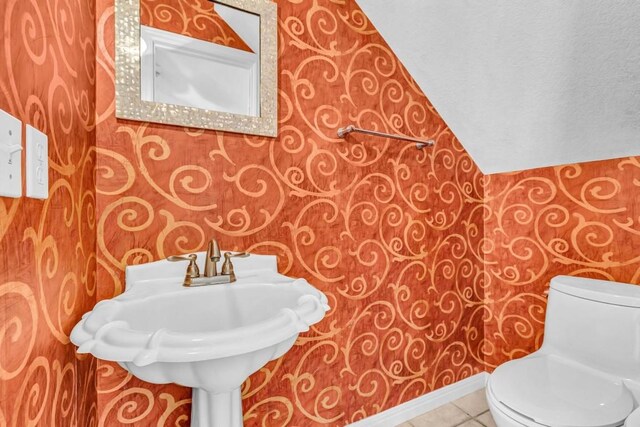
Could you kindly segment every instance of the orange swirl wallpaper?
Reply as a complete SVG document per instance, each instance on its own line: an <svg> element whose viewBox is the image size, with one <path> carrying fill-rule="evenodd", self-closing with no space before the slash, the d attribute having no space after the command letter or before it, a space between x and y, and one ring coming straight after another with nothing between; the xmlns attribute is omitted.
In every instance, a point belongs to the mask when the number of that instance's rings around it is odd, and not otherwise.
<svg viewBox="0 0 640 427"><path fill-rule="evenodd" d="M535 350L541 343L548 282L556 274L571 274L640 283L640 200L640 157L557 167L484 177L353 0L279 0L279 135L275 139L119 120L114 117L114 0L49 2L5 0L1 25L0 107L49 134L50 198L46 201L0 198L0 426L188 426L191 391L177 386L148 384L135 379L116 365L77 355L67 336L73 326L97 301L123 292L125 266L204 249L209 238L216 236L225 248L278 255L282 273L305 278L328 295L332 310L284 356L250 377L243 387L245 426L342 426ZM346 124L436 139L436 147L422 151L396 140L351 135L346 141L336 137L337 128Z"/></svg>
<svg viewBox="0 0 640 427"><path fill-rule="evenodd" d="M144 25L206 41L251 52L250 48L235 32L214 9L214 3L210 0L140 0L140 23Z"/></svg>
<svg viewBox="0 0 640 427"><path fill-rule="evenodd" d="M45 132L49 137L50 195L48 200L0 198L0 426L22 427L31 426L92 426L97 421L97 400L95 386L96 359L76 355L75 348L69 341L69 333L82 314L94 306L96 299L95 267L96 261L95 181L95 5L92 1L76 0L39 2L19 0L3 0L0 18L0 109Z"/></svg>
<svg viewBox="0 0 640 427"><path fill-rule="evenodd" d="M125 121L114 119L113 0L98 0L97 167L98 299L109 298L123 291L125 265L158 260L172 254L203 250L209 238L217 236L223 248L278 254L280 271L295 277L304 277L327 294L332 310L322 322L300 338L292 350L251 377L242 390L246 426L342 426L483 370L482 353L484 280L482 266L483 181L480 172L397 59L354 2L330 0L279 1L279 135L275 139ZM190 390L175 386L155 386L136 380L113 364L98 362L98 423L107 425L186 425L190 409ZM421 151L397 140L351 137L346 142L336 137L337 128L351 122L366 127L436 139L436 149Z"/></svg>
<svg viewBox="0 0 640 427"><path fill-rule="evenodd" d="M542 341L547 290L552 277L558 275L571 275L634 283L640 283L640 186L640 156L622 159L563 166L516 173L485 177L485 237L484 244L486 281L485 292L487 315L485 327L485 358L487 369L491 370L504 361L526 355L538 348Z"/></svg>

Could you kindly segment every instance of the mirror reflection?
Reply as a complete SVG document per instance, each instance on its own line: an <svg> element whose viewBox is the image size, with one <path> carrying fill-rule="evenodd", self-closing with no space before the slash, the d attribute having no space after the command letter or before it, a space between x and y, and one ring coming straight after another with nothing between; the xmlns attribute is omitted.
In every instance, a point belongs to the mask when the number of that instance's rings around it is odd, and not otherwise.
<svg viewBox="0 0 640 427"><path fill-rule="evenodd" d="M260 116L260 16L209 0L140 0L140 29L141 39L140 50L141 98L146 101L184 106L243 115Z"/></svg>

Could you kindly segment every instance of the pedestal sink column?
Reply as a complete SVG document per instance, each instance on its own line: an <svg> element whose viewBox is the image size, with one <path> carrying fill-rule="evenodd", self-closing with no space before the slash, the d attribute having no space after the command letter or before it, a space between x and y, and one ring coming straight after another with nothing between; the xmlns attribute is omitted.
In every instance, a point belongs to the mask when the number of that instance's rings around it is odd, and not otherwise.
<svg viewBox="0 0 640 427"><path fill-rule="evenodd" d="M192 400L191 423L191 427L243 427L243 422L241 395L240 387L229 392L213 394L201 389L194 388L192 391Z"/></svg>

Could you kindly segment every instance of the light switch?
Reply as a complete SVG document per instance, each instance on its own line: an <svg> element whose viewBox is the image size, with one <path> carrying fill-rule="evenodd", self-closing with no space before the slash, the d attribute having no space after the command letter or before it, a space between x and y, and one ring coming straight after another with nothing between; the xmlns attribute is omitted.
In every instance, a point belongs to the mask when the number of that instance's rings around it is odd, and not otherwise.
<svg viewBox="0 0 640 427"><path fill-rule="evenodd" d="M28 125L26 129L26 192L27 197L39 199L44 199L48 198L49 189L48 186L48 139L47 135Z"/></svg>
<svg viewBox="0 0 640 427"><path fill-rule="evenodd" d="M0 196L18 198L22 196L22 135L21 130L22 125L21 121L1 110L0 111Z"/></svg>

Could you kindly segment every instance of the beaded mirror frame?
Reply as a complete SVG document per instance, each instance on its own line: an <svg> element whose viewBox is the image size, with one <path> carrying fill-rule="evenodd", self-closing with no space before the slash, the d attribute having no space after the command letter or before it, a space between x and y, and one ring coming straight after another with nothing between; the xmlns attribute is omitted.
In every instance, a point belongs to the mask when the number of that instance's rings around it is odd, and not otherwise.
<svg viewBox="0 0 640 427"><path fill-rule="evenodd" d="M277 5L269 0L215 0L215 2L252 13L260 16L260 117L222 112L172 104L146 101L141 98L140 19L140 0L116 0L115 5L116 35L115 45L116 57L116 117L126 119L198 128L218 130L272 137L277 136Z"/></svg>

